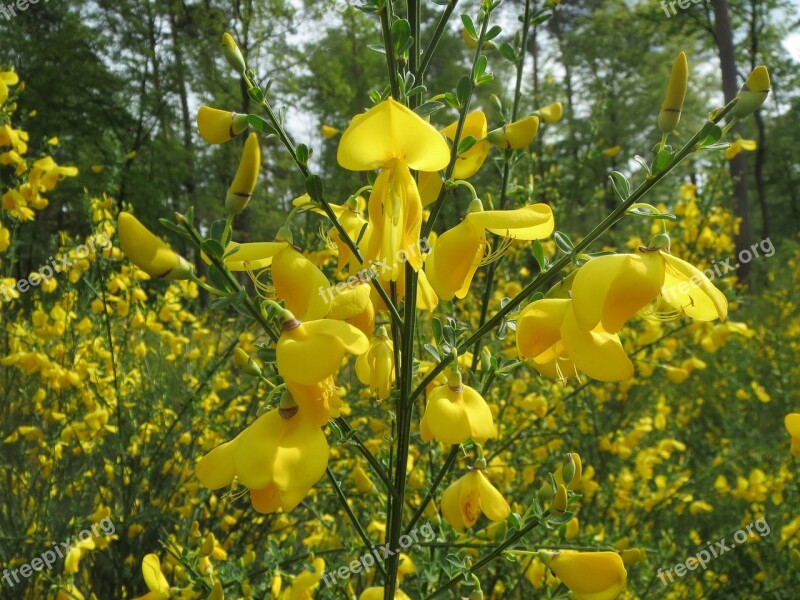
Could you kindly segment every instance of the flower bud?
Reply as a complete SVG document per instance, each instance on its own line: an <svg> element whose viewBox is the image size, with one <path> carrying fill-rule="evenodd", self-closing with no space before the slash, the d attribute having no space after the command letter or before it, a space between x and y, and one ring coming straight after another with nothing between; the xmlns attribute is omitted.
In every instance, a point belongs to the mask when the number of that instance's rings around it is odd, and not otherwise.
<svg viewBox="0 0 800 600"><path fill-rule="evenodd" d="M489 142L500 148L507 149L520 149L529 145L533 140L538 132L539 124L539 117L533 115L529 116L489 132L486 138Z"/></svg>
<svg viewBox="0 0 800 600"><path fill-rule="evenodd" d="M537 497L541 503L545 503L554 497L554 491L549 479L543 482L538 492L537 493Z"/></svg>
<svg viewBox="0 0 800 600"><path fill-rule="evenodd" d="M567 454L564 461L562 468L562 475L565 482L571 482L575 474L575 463L573 459L571 454Z"/></svg>
<svg viewBox="0 0 800 600"><path fill-rule="evenodd" d="M248 115L216 109L206 106L201 106L197 115L197 126L202 138L209 144L219 144L224 143L243 132L248 126L247 119Z"/></svg>
<svg viewBox="0 0 800 600"><path fill-rule="evenodd" d="M739 100L732 110L732 115L736 118L740 119L748 116L760 107L765 101L770 91L770 80L768 71L766 67L762 65L757 67L752 71L743 85L738 95Z"/></svg>
<svg viewBox="0 0 800 600"><path fill-rule="evenodd" d="M669 235L665 233L661 233L656 235L651 238L649 245L650 248L657 248L665 251L670 253L671 244L671 240Z"/></svg>
<svg viewBox="0 0 800 600"><path fill-rule="evenodd" d="M241 212L249 202L258 179L261 157L261 153L256 133L251 133L247 138L237 172L226 196L226 208L229 215L235 215Z"/></svg>
<svg viewBox="0 0 800 600"><path fill-rule="evenodd" d="M122 211L118 216L118 233L122 251L132 263L152 277L173 280L189 279L194 269L190 264L150 231L130 213Z"/></svg>
<svg viewBox="0 0 800 600"><path fill-rule="evenodd" d="M487 372L491 370L491 363L492 357L491 352L488 347L483 347L481 351L480 358L481 372Z"/></svg>
<svg viewBox="0 0 800 600"><path fill-rule="evenodd" d="M626 549L619 552L622 559L624 565L630 565L645 561L646 557L645 551L639 548L629 548L631 549Z"/></svg>
<svg viewBox="0 0 800 600"><path fill-rule="evenodd" d="M668 133L674 130L677 126L679 122L688 84L688 63L684 52L680 52L673 64L668 86L666 96L658 116L658 127L662 133Z"/></svg>
<svg viewBox="0 0 800 600"><path fill-rule="evenodd" d="M564 484L559 484L550 508L552 514L559 516L563 515L567 507L567 490Z"/></svg>
<svg viewBox="0 0 800 600"><path fill-rule="evenodd" d="M249 356L241 347L237 347L234 351L234 364L244 373L250 375L257 376L261 376L261 369L260 367L253 357Z"/></svg>
<svg viewBox="0 0 800 600"><path fill-rule="evenodd" d="M563 115L563 107L561 102L556 102L539 109L538 114L543 121L549 124L553 124L559 121Z"/></svg>
<svg viewBox="0 0 800 600"><path fill-rule="evenodd" d="M326 139L330 139L334 137L339 134L339 129L328 125L323 124L321 127L321 133Z"/></svg>
<svg viewBox="0 0 800 600"><path fill-rule="evenodd" d="M238 73L242 73L246 70L246 66L244 58L235 40L228 32L223 34L222 43L223 53L230 66Z"/></svg>

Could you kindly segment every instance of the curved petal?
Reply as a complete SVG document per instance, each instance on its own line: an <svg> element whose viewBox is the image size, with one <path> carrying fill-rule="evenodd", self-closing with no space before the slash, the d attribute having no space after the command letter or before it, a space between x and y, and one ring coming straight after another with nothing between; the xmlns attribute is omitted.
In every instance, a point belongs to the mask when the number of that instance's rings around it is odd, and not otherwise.
<svg viewBox="0 0 800 600"><path fill-rule="evenodd" d="M472 527L480 516L480 496L478 486L478 471L472 471L462 477L462 482L459 488L459 507L462 521L466 527Z"/></svg>
<svg viewBox="0 0 800 600"><path fill-rule="evenodd" d="M627 572L620 556L617 552L581 552L569 550L562 550L549 563L549 567L555 574L573 593L573 597L577 600L614 600L625 589L627 578Z"/></svg>
<svg viewBox="0 0 800 600"><path fill-rule="evenodd" d="M785 426L788 433L793 437L800 438L800 413L791 413L785 416Z"/></svg>
<svg viewBox="0 0 800 600"><path fill-rule="evenodd" d="M250 493L251 504L256 511L263 514L267 514L275 512L281 507L281 494L278 489L274 484L271 483L267 486L257 490L251 490Z"/></svg>
<svg viewBox="0 0 800 600"><path fill-rule="evenodd" d="M427 258L425 269L430 284L441 300L451 300L455 294L460 298L464 297L483 256L483 250L485 239L483 230L466 219L458 225L439 236Z"/></svg>
<svg viewBox="0 0 800 600"><path fill-rule="evenodd" d="M724 294L718 290L704 273L689 263L662 251L661 255L666 263L665 276L662 293L668 303L688 316L694 319L704 321L710 321L718 318L723 321L727 318L728 303Z"/></svg>
<svg viewBox="0 0 800 600"><path fill-rule="evenodd" d="M658 295L664 282L665 263L659 252L648 251L635 254L623 254L605 255L592 259L578 270L573 282L572 289L573 308L578 325L585 331L593 331L598 322L602 323L604 330L610 333L616 333L630 317L653 301Z"/></svg>
<svg viewBox="0 0 800 600"><path fill-rule="evenodd" d="M199 460L195 468L195 472L202 485L212 490L219 489L230 485L233 479L236 474L234 460L235 452L239 439L238 435L236 438L213 449Z"/></svg>
<svg viewBox="0 0 800 600"><path fill-rule="evenodd" d="M430 284L426 274L424 270L419 270L418 275L416 306L417 309L431 312L438 306L439 299L437 295Z"/></svg>
<svg viewBox="0 0 800 600"><path fill-rule="evenodd" d="M302 412L298 412L291 418L285 420L285 431L279 441L273 468L273 482L282 491L299 489L307 491L321 479L328 463L329 448L324 434L319 425L304 417Z"/></svg>
<svg viewBox="0 0 800 600"><path fill-rule="evenodd" d="M264 414L246 428L239 436L239 442L234 451L235 466L237 475L242 484L251 489L260 489L266 487L273 479L273 469L278 448L287 425L280 415L278 409L274 409Z"/></svg>
<svg viewBox="0 0 800 600"><path fill-rule="evenodd" d="M342 135L337 152L337 160L343 168L355 171L372 170L380 167L394 159L398 159L413 169L423 171L437 171L444 168L449 162L450 152L449 147L438 131L411 110L390 98L364 113L353 118L349 126Z"/></svg>
<svg viewBox="0 0 800 600"><path fill-rule="evenodd" d="M234 248L238 248L235 252L224 259L225 264L230 271L253 271L262 269L268 267L272 264L273 257L279 252L289 246L288 242L263 242L241 243L230 242L226 249L226 254L230 253Z"/></svg>
<svg viewBox="0 0 800 600"><path fill-rule="evenodd" d="M436 201L443 186L443 181L438 172L421 172L419 174L418 187L422 205L424 207L430 205Z"/></svg>
<svg viewBox="0 0 800 600"><path fill-rule="evenodd" d="M488 131L486 116L482 111L475 111L466 116L461 135L462 140L468 135L480 140L464 153L457 156L453 174L453 179L467 179L476 173L480 168L488 155L491 146L488 141L484 140ZM452 141L455 135L458 121L454 121L440 132Z"/></svg>
<svg viewBox="0 0 800 600"><path fill-rule="evenodd" d="M142 565L142 571L145 583L150 591L160 594L169 594L169 584L162 572L160 562L157 555L152 553L147 555L143 558Z"/></svg>
<svg viewBox="0 0 800 600"><path fill-rule="evenodd" d="M370 301L370 286L365 283L360 283L350 288L342 294L335 294L333 298L330 302L330 309L326 317L330 319L345 320L350 319L362 313L367 307Z"/></svg>
<svg viewBox="0 0 800 600"><path fill-rule="evenodd" d="M586 331L579 327L573 311L569 310L566 315L561 328L562 340L566 352L573 361L578 369L590 377L602 381L620 381L628 379L633 375L633 365L624 350L619 339L618 335L605 332L599 327L592 331Z"/></svg>
<svg viewBox="0 0 800 600"><path fill-rule="evenodd" d="M459 394L450 390L446 384L437 388L431 393L422 421L426 430L431 432L437 441L448 444L458 444L466 442L470 438L471 432L470 422Z"/></svg>
<svg viewBox="0 0 800 600"><path fill-rule="evenodd" d="M517 320L516 342L518 354L524 358L537 358L561 339L561 326L568 311L571 311L571 301L567 299L542 299L529 304L521 313Z"/></svg>
<svg viewBox="0 0 800 600"><path fill-rule="evenodd" d="M308 385L317 383L329 377L334 376L341 366L345 353L345 348L342 342L337 337L329 335L310 335L307 328L309 323L303 323L300 327L282 334L276 346L276 362L279 374L285 379L298 383ZM345 325L351 327L342 321L326 320L326 322ZM320 323L323 321L316 321L311 323Z"/></svg>
<svg viewBox="0 0 800 600"><path fill-rule="evenodd" d="M118 219L118 234L122 251L132 263L152 277L166 277L172 271L178 267L180 261L179 255L160 239L148 230L138 219L128 212L120 212Z"/></svg>
<svg viewBox="0 0 800 600"><path fill-rule="evenodd" d="M552 234L554 229L554 222L552 210L548 205L539 203L512 210L479 211L470 213L465 218L477 226L488 230L498 235L515 239L526 240L544 239Z"/></svg>
<svg viewBox="0 0 800 600"><path fill-rule="evenodd" d="M327 314L330 308L327 292L330 285L324 274L310 261L292 246L288 244L272 258L272 279L277 297L284 300L287 308L301 321L309 321L322 318Z"/></svg>
<svg viewBox="0 0 800 600"><path fill-rule="evenodd" d="M334 337L339 340L345 349L352 354L358 355L369 351L369 341L365 335L357 328L347 323L338 320L324 319L325 320L311 321L302 324L310 336L325 336Z"/></svg>
<svg viewBox="0 0 800 600"><path fill-rule="evenodd" d="M482 445L492 435L494 426L492 413L484 398L474 389L468 386L464 385L461 394L461 398L463 406L463 411L470 425L470 436L473 441Z"/></svg>
<svg viewBox="0 0 800 600"><path fill-rule="evenodd" d="M442 495L441 502L441 510L445 519L456 531L460 531L468 526L463 517L460 504L461 488L464 481L462 477L446 488Z"/></svg>
<svg viewBox="0 0 800 600"><path fill-rule="evenodd" d="M493 521L504 521L509 515L511 510L509 505L502 495L490 482L483 472L476 470L476 482L480 500L481 509L486 516Z"/></svg>

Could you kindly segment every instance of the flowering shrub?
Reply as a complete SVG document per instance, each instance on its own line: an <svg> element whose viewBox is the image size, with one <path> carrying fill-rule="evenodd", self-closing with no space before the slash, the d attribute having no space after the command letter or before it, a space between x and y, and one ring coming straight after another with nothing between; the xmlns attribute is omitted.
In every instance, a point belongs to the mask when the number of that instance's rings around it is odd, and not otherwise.
<svg viewBox="0 0 800 600"><path fill-rule="evenodd" d="M663 136L635 188L621 172L610 176L620 201L593 230L572 240L549 204L534 202L519 160L542 127L557 127L562 111L558 103L519 115L519 84L510 110L497 123L470 105L473 92L493 79L484 47L504 32L490 23L496 4L483 2L477 20L461 17L474 62L456 90L431 95L422 83L440 29L423 53L414 6L403 19L381 0L361 7L381 18L389 83L340 135L337 157L343 170L365 173L366 184L335 204L310 165L311 148L293 141L230 34L223 37L222 51L265 116L202 106L196 118L200 135L209 144L229 143L250 129L219 221L196 223L191 206L163 227L195 244L203 272L106 195L88 200L92 234L84 240L62 235L59 251L78 265L56 286L6 298L2 315L3 455L6 485L14 496L2 518L14 551L3 549L4 583L30 598L318 598L549 597L705 597L741 589L754 596L796 585L798 519L785 504L797 484L790 461L800 444L800 423L783 401L797 384L796 355L800 322L786 284L798 275L800 251L786 243L771 290L743 308L735 279L715 269L718 260L730 254L737 223L713 194L686 182L668 203L652 206L641 199L693 152L722 149L729 124L754 112L770 91L766 68L755 69L736 100L712 112L704 126L679 149L666 144L678 124L688 85L688 61L682 52L674 63L657 124ZM276 137L306 180L275 239L239 244L233 226L250 201L260 176L262 135ZM27 168L23 132L2 126L3 206L14 223L31 219L59 178L78 174L45 158ZM526 3L517 43L502 43L500 55L513 64L520 81L530 26L550 16ZM716 555L695 574L691 557L751 524L738 552ZM55 569L36 569L31 558L82 529L92 534L66 545ZM469 181L492 158L501 168L496 189L478 191ZM457 201L456 188L465 188L472 199L449 224L441 207ZM428 117L449 109L458 113L455 122L438 131ZM326 235L309 237L294 217L302 213ZM613 228L617 244L594 247ZM84 243L94 249L82 258L70 249ZM112 241L101 250L89 243L100 235ZM3 73L3 86L16 84L16 75Z"/></svg>

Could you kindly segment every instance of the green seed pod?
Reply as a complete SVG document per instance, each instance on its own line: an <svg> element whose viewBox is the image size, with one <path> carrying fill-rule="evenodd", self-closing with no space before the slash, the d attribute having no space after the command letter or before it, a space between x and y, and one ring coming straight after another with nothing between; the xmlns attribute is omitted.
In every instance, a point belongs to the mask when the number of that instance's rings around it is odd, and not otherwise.
<svg viewBox="0 0 800 600"><path fill-rule="evenodd" d="M688 63L684 52L680 52L673 64L668 86L666 96L658 116L658 127L662 133L668 133L674 130L677 126L679 122L688 84Z"/></svg>
<svg viewBox="0 0 800 600"><path fill-rule="evenodd" d="M732 110L732 115L736 118L741 119L748 116L757 110L765 101L770 91L770 80L768 71L766 67L762 65L755 68L750 74L738 94L739 100Z"/></svg>

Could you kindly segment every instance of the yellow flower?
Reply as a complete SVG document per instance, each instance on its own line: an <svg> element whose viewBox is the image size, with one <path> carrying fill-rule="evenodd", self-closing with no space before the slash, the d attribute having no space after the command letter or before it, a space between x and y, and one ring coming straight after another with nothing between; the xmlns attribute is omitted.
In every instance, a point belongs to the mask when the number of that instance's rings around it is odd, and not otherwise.
<svg viewBox="0 0 800 600"><path fill-rule="evenodd" d="M12 71L0 71L0 105L5 103L9 95L8 86L15 85L18 83L18 75Z"/></svg>
<svg viewBox="0 0 800 600"><path fill-rule="evenodd" d="M434 128L406 107L390 98L353 119L341 138L337 154L338 163L346 169L356 171L380 169L369 199L369 220L372 226L372 231L365 255L365 259L377 259L389 265L392 281L398 280L403 260L407 260L416 271L422 266L422 257L415 247L419 240L422 220L422 205L417 185L409 170L438 171L449 163L450 152L446 142Z"/></svg>
<svg viewBox="0 0 800 600"><path fill-rule="evenodd" d="M381 327L371 342L369 350L357 358L355 368L358 379L363 385L368 385L371 393L377 396L379 401L388 398L394 378L394 368L393 345L389 339L385 328Z"/></svg>
<svg viewBox="0 0 800 600"><path fill-rule="evenodd" d="M131 262L150 276L172 280L189 278L193 267L183 258L152 233L131 214L123 211L118 216L118 231L121 249Z"/></svg>
<svg viewBox="0 0 800 600"><path fill-rule="evenodd" d="M259 293L265 292L268 288L261 280L260 274L255 273L269 267L276 296L285 302L287 309L303 320L312 320L321 318L329 312L330 306L326 293L329 288L329 281L320 270L294 247L289 239L288 241L258 242L238 244L232 242L226 250L225 265L232 271L246 271L250 274ZM239 248L236 252L230 253L235 248Z"/></svg>
<svg viewBox="0 0 800 600"><path fill-rule="evenodd" d="M330 419L339 417L342 404L341 398L336 392L336 387L332 376L318 383L307 385L301 384L287 380L286 384L287 388L305 416L312 420L319 426L324 426Z"/></svg>
<svg viewBox="0 0 800 600"><path fill-rule="evenodd" d="M791 437L791 452L795 457L800 458L800 413L790 413L785 418L785 426Z"/></svg>
<svg viewBox="0 0 800 600"><path fill-rule="evenodd" d="M474 469L449 486L442 495L441 508L444 517L457 532L473 526L482 511L491 521L504 521L510 513L510 507L499 491L494 488L482 470Z"/></svg>
<svg viewBox="0 0 800 600"><path fill-rule="evenodd" d="M342 293L328 294L333 296L327 318L345 321L357 328L368 337L372 337L375 319L375 311L371 299L372 287L367 283L353 282L348 279L347 290Z"/></svg>
<svg viewBox="0 0 800 600"><path fill-rule="evenodd" d="M325 124L321 125L321 133L326 139L330 139L334 137L339 134L339 129Z"/></svg>
<svg viewBox="0 0 800 600"><path fill-rule="evenodd" d="M688 63L684 52L680 52L673 64L667 89L667 93L658 116L658 127L662 133L668 133L674 130L677 126L680 120L681 113L684 102L688 84Z"/></svg>
<svg viewBox="0 0 800 600"><path fill-rule="evenodd" d="M627 572L619 554L615 552L581 552L569 550L564 550L556 553L543 552L539 553L540 558L572 592L572 597L576 600L613 600L625 589L627 578Z"/></svg>
<svg viewBox="0 0 800 600"><path fill-rule="evenodd" d="M225 32L222 38L222 46L223 54L231 67L238 73L243 73L246 69L246 64L243 56L234 38L229 33Z"/></svg>
<svg viewBox="0 0 800 600"><path fill-rule="evenodd" d="M52 158L48 156L34 162L29 177L30 184L42 191L49 191L54 189L59 180L65 177L75 177L78 173L77 167L59 167Z"/></svg>
<svg viewBox="0 0 800 600"><path fill-rule="evenodd" d="M552 124L557 122L562 118L563 112L563 107L561 102L556 102L539 109L538 114L545 123Z"/></svg>
<svg viewBox="0 0 800 600"><path fill-rule="evenodd" d="M460 372L451 372L445 385L437 387L430 393L425 411L420 424L422 440L429 441L435 438L437 441L449 444L459 444L471 439L475 442L482 444L491 436L493 429L493 419L491 411L482 396L474 389L462 383Z"/></svg>
<svg viewBox="0 0 800 600"><path fill-rule="evenodd" d="M607 331L599 324L590 331L583 330L578 326L573 309L573 299L546 298L534 302L525 307L517 319L517 350L520 357L533 359L533 367L542 374L555 379L564 379L580 371L595 379L602 381L620 381L630 378L633 373L633 365L625 352L617 335Z"/></svg>
<svg viewBox="0 0 800 600"><path fill-rule="evenodd" d="M241 212L248 204L255 188L259 172L261 157L261 153L256 133L251 133L247 138L236 174L226 196L226 209L230 215L235 215Z"/></svg>
<svg viewBox="0 0 800 600"><path fill-rule="evenodd" d="M754 151L757 147L757 143L753 140L747 140L739 138L734 141L725 151L725 158L729 160L732 159L743 151Z"/></svg>
<svg viewBox="0 0 800 600"><path fill-rule="evenodd" d="M281 595L281 600L312 600L311 592L317 588L325 570L325 561L320 557L316 557L312 563L313 571L305 570L298 575L287 589Z"/></svg>
<svg viewBox="0 0 800 600"><path fill-rule="evenodd" d="M540 122L539 117L535 115L531 115L509 124L503 126L488 133L486 139L494 145L504 149L521 149L527 147L533 140L537 134Z"/></svg>
<svg viewBox="0 0 800 600"><path fill-rule="evenodd" d="M680 313L697 320L710 321L718 318L724 320L727 316L727 299L711 282L705 274L690 264L659 249L640 247L635 254L623 254L605 255L592 259L578 270L572 286L572 294L575 317L582 330L591 330L600 322L606 332L617 333L629 318L658 298L659 293L665 301Z"/></svg>
<svg viewBox="0 0 800 600"><path fill-rule="evenodd" d="M483 260L488 245L485 230L504 237L523 240L541 239L550 235L555 227L552 212L549 206L542 204L529 205L519 209L503 211L483 211L481 201L473 200L466 216L460 224L439 236L426 260L425 272L431 286L442 300L450 300L455 296L462 299L467 295L473 276Z"/></svg>
<svg viewBox="0 0 800 600"><path fill-rule="evenodd" d="M7 228L0 226L0 253L6 252L10 244L10 232Z"/></svg>
<svg viewBox="0 0 800 600"><path fill-rule="evenodd" d="M197 126L202 138L209 144L218 144L225 143L248 128L247 115L211 108L207 106L201 106L197 115Z"/></svg>
<svg viewBox="0 0 800 600"><path fill-rule="evenodd" d="M621 150L621 146L617 145L614 146L606 149L602 151L602 154L607 157L613 157L617 155L620 151Z"/></svg>
<svg viewBox="0 0 800 600"><path fill-rule="evenodd" d="M373 586L365 589L360 595L358 600L383 600L384 596L384 588L379 586ZM412 599L399 589L395 589L394 600L410 600Z"/></svg>
<svg viewBox="0 0 800 600"><path fill-rule="evenodd" d="M283 324L281 336L276 346L277 366L279 373L285 380L307 385L314 384L334 375L340 367L346 353L360 355L369 350L369 342L366 336L355 327L344 322L330 319L317 320L302 322L292 317Z"/></svg>
<svg viewBox="0 0 800 600"><path fill-rule="evenodd" d="M288 512L297 506L324 474L328 459L328 444L319 424L310 419L296 406L276 409L267 412L250 425L236 438L217 447L198 461L195 471L202 484L212 490L229 486L235 477L250 490L251 501L255 510L264 513L275 512L280 508Z"/></svg>
<svg viewBox="0 0 800 600"><path fill-rule="evenodd" d="M162 572L160 562L157 555L153 554L147 554L142 561L142 573L149 593L139 597L135 600L167 600L171 597L169 584Z"/></svg>

